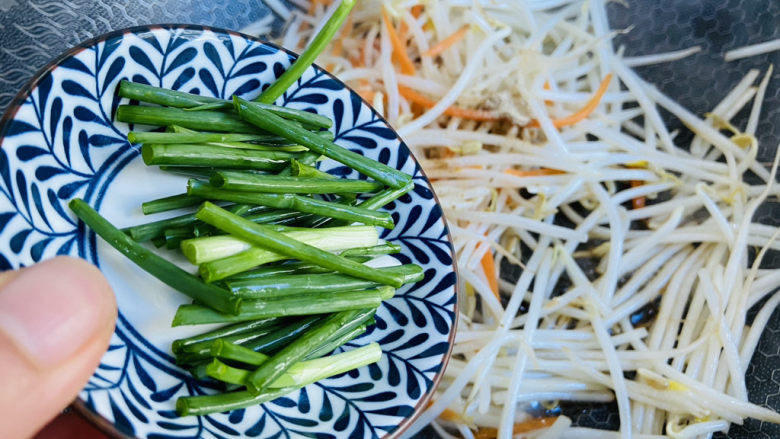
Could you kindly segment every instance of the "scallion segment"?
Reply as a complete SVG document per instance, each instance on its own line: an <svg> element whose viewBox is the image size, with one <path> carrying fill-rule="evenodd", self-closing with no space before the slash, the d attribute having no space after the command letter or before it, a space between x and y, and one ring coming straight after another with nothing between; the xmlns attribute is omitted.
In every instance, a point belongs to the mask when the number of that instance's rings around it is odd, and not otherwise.
<svg viewBox="0 0 780 439"><path fill-rule="evenodd" d="M209 202L205 202L196 214L199 219L237 237L241 238L258 246L297 259L314 263L341 273L395 287L403 286L403 277L399 275L380 271L348 259L303 243L273 230L267 226L255 224L241 217L231 213Z"/></svg>
<svg viewBox="0 0 780 439"><path fill-rule="evenodd" d="M247 391L239 391L209 395L182 397L178 398L176 405L176 411L179 416L198 416L229 411L262 404L298 390L301 387L295 387L291 388L284 388L274 389L255 395L252 394Z"/></svg>
<svg viewBox="0 0 780 439"><path fill-rule="evenodd" d="M135 241L142 242L148 241L164 234L164 230L182 227L194 227L199 223L204 226L206 226L196 218L194 213L190 213L174 217L129 227L122 229L122 231L130 235ZM276 210L269 212L271 209L265 206L252 206L246 212L247 218L255 222L273 222L277 220L285 220L287 214ZM242 216L237 210L240 206L235 205L226 208L229 210ZM202 203L202 199L195 197L191 197L199 200L198 204Z"/></svg>
<svg viewBox="0 0 780 439"><path fill-rule="evenodd" d="M267 386L270 388L278 388L300 386L315 382L379 361L382 353L381 349L377 343L370 344L344 352L327 357L301 361L293 364L282 374ZM248 370L230 366L216 359L204 368L207 375L217 380L232 384L245 385L248 378L252 373Z"/></svg>
<svg viewBox="0 0 780 439"><path fill-rule="evenodd" d="M277 171L285 167L291 158L298 157L295 153L279 151L265 151L249 150L208 145L168 144L144 144L141 149L141 153L144 163L150 165L193 166L216 167L226 167L238 169L252 169L266 171Z"/></svg>
<svg viewBox="0 0 780 439"><path fill-rule="evenodd" d="M222 340L215 340L211 347L211 356L213 357L254 366L258 366L267 360L269 356L265 354L255 351L246 347Z"/></svg>
<svg viewBox="0 0 780 439"><path fill-rule="evenodd" d="M142 203L142 212L146 215L168 211L182 208L196 206L202 203L205 199L195 196L190 196L186 193L163 197L148 201Z"/></svg>
<svg viewBox="0 0 780 439"><path fill-rule="evenodd" d="M83 199L77 198L68 203L70 208L78 218L103 239L140 267L166 284L188 296L224 313L235 315L239 312L242 300L224 289L203 282L135 241L130 237L115 227L92 208Z"/></svg>
<svg viewBox="0 0 780 439"><path fill-rule="evenodd" d="M309 165L315 164L317 160L321 157L321 154L312 151L308 151L303 153L300 158L295 159L291 160L291 164L289 164L281 171L276 175L283 176L288 176L292 175L292 162L295 161ZM330 133L329 131L325 131L325 133ZM333 138L328 140L333 140Z"/></svg>
<svg viewBox="0 0 780 439"><path fill-rule="evenodd" d="M370 318L368 322L358 324L358 325L345 327L333 334L326 342L316 349L308 354L304 359L312 359L322 357L334 351L334 350L359 337L365 333L368 326L374 324L373 318Z"/></svg>
<svg viewBox="0 0 780 439"><path fill-rule="evenodd" d="M308 354L320 346L336 331L359 315L360 311L352 310L336 313L331 315L282 349L261 365L246 379L246 386L248 391L253 394L258 394L264 390L294 364L300 361Z"/></svg>
<svg viewBox="0 0 780 439"><path fill-rule="evenodd" d="M340 253L343 257L359 257L363 256L370 257L400 253L402 249L400 245L388 242L374 246L368 247L362 247L347 249Z"/></svg>
<svg viewBox="0 0 780 439"><path fill-rule="evenodd" d="M319 55L327 46L343 23L356 3L356 0L342 0L337 8L308 46L285 72L272 84L258 96L257 101L262 103L271 104L279 97L294 83L299 79L306 69L311 66Z"/></svg>
<svg viewBox="0 0 780 439"><path fill-rule="evenodd" d="M328 293L302 294L290 297L285 297L260 300L245 300L242 304L238 315L231 315L219 312L204 306L194 305L181 305L174 316L174 326L214 323L231 323L273 317L298 316L358 309L378 307L382 301L391 298L396 290L392 287L382 286L377 289Z"/></svg>
<svg viewBox="0 0 780 439"><path fill-rule="evenodd" d="M227 287L240 297L247 299L261 299L305 293L323 292L324 293L366 289L378 287L379 283L365 280L341 274L294 274L260 278L230 281L226 282ZM416 282L423 279L423 271L421 267L412 264L393 267L379 268L380 271L386 271L403 275L405 283Z"/></svg>
<svg viewBox="0 0 780 439"><path fill-rule="evenodd" d="M326 251L334 251L375 244L379 238L375 227L368 226L294 230L280 232L291 238ZM248 241L232 236L225 235L192 239L182 242L182 252L192 264L198 265L235 255L254 247ZM269 250L260 248L252 254L256 265L285 259L285 255Z"/></svg>
<svg viewBox="0 0 780 439"><path fill-rule="evenodd" d="M292 319L290 323L262 337L243 344L244 347L266 354L272 353L276 351L310 329L325 317L322 315L316 314L297 317Z"/></svg>
<svg viewBox="0 0 780 439"><path fill-rule="evenodd" d="M123 80L120 83L118 92L119 96L134 100L161 105L167 107L179 108L192 110L197 108L200 113L207 110L233 109L232 103L227 100L156 87L150 85ZM285 119L297 121L314 128L322 128L327 129L332 126L332 121L327 117L301 110L268 104L258 103L263 108Z"/></svg>
<svg viewBox="0 0 780 439"><path fill-rule="evenodd" d="M129 105L120 105L117 110L116 119L121 122L146 125L161 126L176 125L195 130L206 128L212 131L219 132L249 134L264 133L257 127L238 118L236 114L217 111L210 111L190 112L178 108Z"/></svg>
<svg viewBox="0 0 780 439"><path fill-rule="evenodd" d="M320 170L315 167L301 162L297 160L291 160L291 175L298 177L314 178L329 179L338 179L338 177L336 176Z"/></svg>
<svg viewBox="0 0 780 439"><path fill-rule="evenodd" d="M383 188L382 184L363 180L312 178L306 178L291 176L266 175L229 171L217 171L210 177L210 184L221 189L258 192L265 193L292 194L324 194L359 193L374 192Z"/></svg>
<svg viewBox="0 0 780 439"><path fill-rule="evenodd" d="M311 150L330 158L350 167L363 174L394 188L402 188L411 181L411 176L324 139L264 109L254 106L250 102L234 96L235 106L239 116L243 119L261 129L286 138L292 142L305 146Z"/></svg>
<svg viewBox="0 0 780 439"><path fill-rule="evenodd" d="M269 318L267 319L262 319L225 326L205 333L181 339L174 340L172 344L173 353L182 352L184 347L200 342L219 339L220 338L261 329L281 324L282 319L276 318Z"/></svg>
<svg viewBox="0 0 780 439"><path fill-rule="evenodd" d="M276 146L280 142L290 144L287 140L275 135L257 134L215 133L198 132L188 133L150 132L144 132L132 131L127 135L129 143L138 144L150 143L163 144L193 144L231 142L256 142L261 144L272 143Z"/></svg>
<svg viewBox="0 0 780 439"><path fill-rule="evenodd" d="M394 223L390 214L386 212L378 212L374 210L361 208L343 204L292 194L274 194L239 191L232 191L216 188L198 180L190 179L188 185L188 194L201 197L205 199L230 201L240 203L263 205L283 209L289 209L317 215L370 225L375 225L386 228L394 228Z"/></svg>

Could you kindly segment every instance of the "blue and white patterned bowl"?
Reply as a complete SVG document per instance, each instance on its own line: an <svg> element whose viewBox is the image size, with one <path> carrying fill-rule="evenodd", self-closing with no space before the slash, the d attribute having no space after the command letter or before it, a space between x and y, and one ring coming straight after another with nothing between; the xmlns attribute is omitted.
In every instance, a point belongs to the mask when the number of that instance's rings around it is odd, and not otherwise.
<svg viewBox="0 0 780 439"><path fill-rule="evenodd" d="M81 407L125 435L143 437L261 437L266 438L315 437L369 438L398 436L427 402L448 359L453 340L456 311L455 276L452 248L446 225L430 185L413 156L385 121L345 85L319 68L311 68L277 103L333 117L336 142L415 176L415 190L387 207L398 225L381 237L404 247L397 260L424 266L425 280L403 289L378 310L375 327L344 349L377 341L385 352L380 363L316 383L265 405L210 416L178 418L173 410L177 397L211 392L173 364L169 342L194 330L169 327L176 307L187 299L146 274L77 223L66 207L67 200L80 196L120 227L144 222L139 206L142 201L183 191L184 180L144 166L137 147L126 142L127 125L113 121L115 110L121 102L114 91L121 78L222 98L236 94L251 98L284 71L295 55L242 34L205 27L172 25L134 28L108 34L73 48L41 71L17 96L0 123L0 270L22 267L59 254L77 255L99 266L115 290L119 306L119 319L107 353L79 397ZM354 172L327 161L321 165L326 171L358 179Z"/></svg>

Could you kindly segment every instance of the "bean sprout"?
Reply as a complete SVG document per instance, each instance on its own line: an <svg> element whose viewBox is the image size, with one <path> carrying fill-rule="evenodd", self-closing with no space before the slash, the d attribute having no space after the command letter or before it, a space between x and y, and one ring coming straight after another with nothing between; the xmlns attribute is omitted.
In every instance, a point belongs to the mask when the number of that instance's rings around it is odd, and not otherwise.
<svg viewBox="0 0 780 439"><path fill-rule="evenodd" d="M415 154L430 177L450 225L459 269L459 316L453 356L430 405L406 434L411 435L429 423L443 437L486 437L478 430L491 428L497 438L508 439L534 417L532 408L577 401L618 403L620 432L606 432L574 426L565 415L526 434L532 438L615 438L706 437L748 417L778 423L780 415L749 402L743 375L764 327L779 302L780 270L757 266L766 251L780 249L776 225L760 224L754 214L760 205L776 202L780 189L776 179L777 154L771 167L756 160L758 145L755 135L772 72L749 71L708 115L696 115L630 70L632 66L675 61L698 51L698 47L628 59L615 50L603 0L438 0L365 0L359 3L337 50L324 53L319 61L383 112ZM299 0L301 10L292 10L282 42L305 44L318 24L327 16L328 7L309 8L307 0ZM381 15L384 7L414 67L414 74L401 73ZM687 145L662 122L661 107L679 119L695 136ZM727 52L727 60L776 49L777 41ZM735 127L730 120L743 108L750 108L746 127ZM769 296L751 326L746 323L747 310ZM497 272L485 273L481 260L495 256ZM752 267L748 247L763 249ZM758 177L759 184L744 181L746 172ZM500 291L492 291L490 279L495 279ZM425 97L414 98L405 89Z"/></svg>

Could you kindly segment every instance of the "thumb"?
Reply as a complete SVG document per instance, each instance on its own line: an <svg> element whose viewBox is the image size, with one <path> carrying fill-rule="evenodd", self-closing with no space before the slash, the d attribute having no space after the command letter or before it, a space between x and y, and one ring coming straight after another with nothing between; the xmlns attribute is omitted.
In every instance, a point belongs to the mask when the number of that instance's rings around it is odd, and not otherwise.
<svg viewBox="0 0 780 439"><path fill-rule="evenodd" d="M110 287L97 268L82 260L64 257L59 257L21 270L0 273L0 431L7 438L22 438L31 436L74 399L93 372L106 348L113 331L116 315L116 302Z"/></svg>

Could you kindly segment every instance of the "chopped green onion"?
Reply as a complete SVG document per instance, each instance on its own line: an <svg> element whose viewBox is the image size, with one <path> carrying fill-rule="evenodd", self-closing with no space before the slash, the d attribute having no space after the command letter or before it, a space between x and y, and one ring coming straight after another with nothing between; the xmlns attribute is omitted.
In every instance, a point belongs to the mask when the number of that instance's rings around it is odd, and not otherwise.
<svg viewBox="0 0 780 439"><path fill-rule="evenodd" d="M261 151L206 145L172 144L144 144L141 149L142 158L145 164L150 165L196 166L219 167L230 167L240 169L252 169L268 171L281 170L291 158L297 157L294 153L279 151Z"/></svg>
<svg viewBox="0 0 780 439"><path fill-rule="evenodd" d="M336 313L328 317L290 343L270 358L251 374L246 381L247 390L253 394L258 394L266 388L277 379L295 363L299 362L308 354L320 346L337 330L360 315L360 310L350 310Z"/></svg>
<svg viewBox="0 0 780 439"><path fill-rule="evenodd" d="M227 287L236 294L245 299L261 299L305 293L323 292L323 293L366 289L378 287L379 283L356 278L341 274L292 274L256 279L250 279L231 281L226 282ZM381 268L378 270L401 274L404 278L405 283L417 282L423 279L423 271L421 267L412 264Z"/></svg>
<svg viewBox="0 0 780 439"><path fill-rule="evenodd" d="M368 256L372 257L377 256L400 253L402 249L400 245L387 242L379 245L368 247L363 247L347 249L340 253L341 256L348 257L353 257Z"/></svg>
<svg viewBox="0 0 780 439"><path fill-rule="evenodd" d="M258 366L268 359L268 355L255 351L246 347L222 340L215 340L211 347L211 356L217 358L228 360L254 366Z"/></svg>
<svg viewBox="0 0 780 439"><path fill-rule="evenodd" d="M164 283L188 296L224 313L231 314L237 314L241 305L241 299L234 296L227 290L205 283L136 242L101 216L82 199L76 198L70 201L69 206L76 216L112 246L141 268L156 277Z"/></svg>
<svg viewBox="0 0 780 439"><path fill-rule="evenodd" d="M239 116L243 119L258 127L286 138L295 143L305 146L314 152L319 153L350 167L363 174L394 188L402 188L411 181L411 176L324 139L261 108L254 106L249 102L234 96L234 102Z"/></svg>
<svg viewBox="0 0 780 439"><path fill-rule="evenodd" d="M195 196L190 196L186 193L183 193L148 201L142 203L142 212L146 215L168 211L182 208L195 206L201 204L204 200L203 198Z"/></svg>
<svg viewBox="0 0 780 439"><path fill-rule="evenodd" d="M284 326L279 328L263 337L248 342L242 345L249 349L267 354L277 350L308 330L322 319L323 315L307 315L299 318Z"/></svg>
<svg viewBox="0 0 780 439"><path fill-rule="evenodd" d="M163 144L161 143L188 144L192 144L222 142L257 142L262 144L267 143L289 142L279 136L263 134L241 134L219 133L206 133L196 132L192 133L140 132L133 131L128 134L128 141L133 144L152 143Z"/></svg>
<svg viewBox="0 0 780 439"><path fill-rule="evenodd" d="M121 122L136 124L159 126L177 125L183 127L197 130L206 127L210 130L218 132L239 133L260 133L264 132L253 125L238 118L236 114L217 111L211 111L191 112L176 108L129 105L120 105L117 110L116 119Z"/></svg>
<svg viewBox="0 0 780 439"><path fill-rule="evenodd" d="M179 416L198 416L229 411L259 405L293 392L301 387L273 389L256 395L253 395L247 391L240 391L199 396L179 397L176 403L176 411Z"/></svg>
<svg viewBox="0 0 780 439"><path fill-rule="evenodd" d="M179 307L174 318L173 326L214 323L225 323L238 322L263 318L302 315L309 315L317 313L327 313L348 310L378 307L382 301L392 297L395 290L391 287L383 286L376 289L330 293L324 293L302 294L290 297L285 297L262 300L249 300L242 302L241 308L238 315L228 315L200 305L183 305Z"/></svg>
<svg viewBox="0 0 780 439"><path fill-rule="evenodd" d="M394 224L391 215L388 213L341 204L293 194L273 194L253 193L242 191L231 191L215 188L198 180L190 179L188 185L188 194L208 199L269 206L281 209L289 209L317 215L370 225L375 225L386 228L393 228Z"/></svg>
<svg viewBox="0 0 780 439"><path fill-rule="evenodd" d="M174 249L179 248L181 242L185 239L191 238L193 236L194 230L192 227L179 227L177 228L170 228L164 230L165 245L167 249Z"/></svg>
<svg viewBox="0 0 780 439"><path fill-rule="evenodd" d="M299 273L315 274L322 273L332 273L333 271L308 262L296 262L294 263L286 263L268 266L264 266L253 270L243 272L229 277L225 281L230 281L250 279L259 279L282 275L289 275ZM361 263L369 261L372 258L363 256L351 256L349 258Z"/></svg>
<svg viewBox="0 0 780 439"><path fill-rule="evenodd" d="M278 325L282 319L274 318L262 319L225 326L205 333L181 339L174 340L172 344L173 353L182 352L183 348L189 345L203 341L214 340L224 337L265 328Z"/></svg>
<svg viewBox="0 0 780 439"><path fill-rule="evenodd" d="M376 228L369 226L350 226L348 227L296 230L281 232L286 236L327 251L338 250L375 244L379 238ZM212 236L208 237L191 239L182 242L182 252L192 264L197 265L238 254L249 249L253 246L245 240L231 236ZM265 263L284 259L285 257L276 252L264 250L265 256L260 252L256 252L254 256L259 265Z"/></svg>
<svg viewBox="0 0 780 439"><path fill-rule="evenodd" d="M357 0L343 0L308 46L285 72L269 87L258 96L257 101L268 104L273 103L279 97L294 83L299 79L306 69L308 69L327 46L344 21L355 4Z"/></svg>
<svg viewBox="0 0 780 439"><path fill-rule="evenodd" d="M202 96L179 91L156 87L149 85L124 80L120 82L118 96L134 100L161 105L167 107L183 108L191 111L195 109L199 111L208 110L233 109L231 101L206 96ZM297 121L314 128L322 128L329 129L332 125L332 121L327 117L305 111L274 105L257 103L265 109L285 119Z"/></svg>
<svg viewBox="0 0 780 439"><path fill-rule="evenodd" d="M321 156L321 154L310 151L306 151L301 157L291 160L291 163L276 175L283 176L288 176L292 175L292 161L303 163L307 165L313 165ZM332 133L330 131L326 131L324 133ZM334 139L333 138L327 139L331 141Z"/></svg>
<svg viewBox="0 0 780 439"><path fill-rule="evenodd" d="M194 212L175 217L138 225L125 228L121 230L130 235L135 241L144 242L155 238L162 235L166 229L189 226L194 226L199 223L204 224L196 219ZM252 206L246 213L251 214L246 217L256 222L261 222L254 219L264 214L260 212L271 210L265 206ZM234 213L241 214L237 212L238 206L247 206L245 205L235 205L226 208ZM273 212L267 212L270 216L278 210Z"/></svg>
<svg viewBox="0 0 780 439"><path fill-rule="evenodd" d="M326 342L316 349L308 354L304 359L312 359L324 356L330 353L336 349L353 340L365 333L368 325L373 325L373 313L370 319L370 322L362 323L353 327L349 326L334 333Z"/></svg>
<svg viewBox="0 0 780 439"><path fill-rule="evenodd" d="M253 244L293 258L314 263L341 273L399 288L403 283L402 276L381 271L303 243L273 230L269 226L255 224L209 202L205 202L195 215L199 219L237 237L244 239Z"/></svg>
<svg viewBox="0 0 780 439"><path fill-rule="evenodd" d="M206 340L194 343L185 346L176 356L177 364L191 364L207 360L211 355L211 347L215 340ZM270 326L250 331L242 332L237 334L221 337L220 339L231 343L242 344L248 343L266 336L276 330L276 327Z"/></svg>
<svg viewBox="0 0 780 439"><path fill-rule="evenodd" d="M309 194L351 193L374 192L383 188L383 184L362 180L313 178L305 177L265 175L238 172L234 171L216 171L210 178L211 185L219 188L228 190L251 191L267 193L277 193L284 194L288 193Z"/></svg>
<svg viewBox="0 0 780 439"><path fill-rule="evenodd" d="M381 357L382 351L378 344L374 342L367 345L331 356L302 361L295 363L275 380L269 384L269 388L279 388L295 386L302 386L322 380L369 364L376 363ZM232 384L245 385L251 371L233 367L214 359L205 369L206 374L212 378Z"/></svg>

